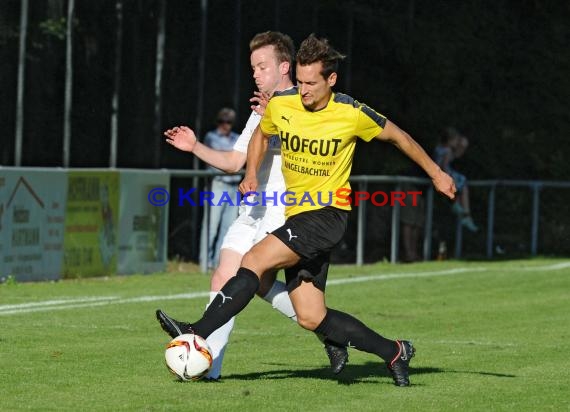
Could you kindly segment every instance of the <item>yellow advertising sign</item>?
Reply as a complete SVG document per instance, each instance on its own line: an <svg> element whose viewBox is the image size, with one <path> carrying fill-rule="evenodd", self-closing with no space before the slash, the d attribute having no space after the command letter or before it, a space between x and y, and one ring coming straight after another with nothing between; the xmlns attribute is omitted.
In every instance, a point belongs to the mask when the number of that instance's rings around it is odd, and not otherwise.
<svg viewBox="0 0 570 412"><path fill-rule="evenodd" d="M63 278L72 278L109 275L115 274L117 269L119 198L119 172L87 171L74 171L68 173L68 187L65 220L64 249Z"/></svg>

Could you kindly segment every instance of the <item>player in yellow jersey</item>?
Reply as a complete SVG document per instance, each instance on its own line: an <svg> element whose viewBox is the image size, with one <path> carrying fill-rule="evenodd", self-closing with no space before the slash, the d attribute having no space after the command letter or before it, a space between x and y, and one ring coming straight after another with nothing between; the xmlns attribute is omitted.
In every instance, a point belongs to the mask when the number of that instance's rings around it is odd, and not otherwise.
<svg viewBox="0 0 570 412"><path fill-rule="evenodd" d="M264 273L276 268L285 268L286 283L300 326L323 335L332 342L375 354L385 361L397 386L410 385L408 373L410 359L414 356L415 349L408 340L391 340L379 335L351 315L326 307L324 293L331 249L343 238L350 206L338 196L339 191L350 188L348 181L357 137L367 142L374 139L392 143L419 165L431 178L436 189L450 198L454 198L455 186L452 178L441 170L410 136L380 114L350 97L331 91L337 80L338 63L345 57L330 46L326 39L318 39L312 34L301 45L296 58L297 87L277 94L270 100L258 130L249 143L246 175L239 188L244 192L253 191L257 188L256 172L267 146L268 136L276 134L281 137L282 167L287 189L295 198L296 202L288 202L285 224L256 244L243 258L242 265L235 277L228 281L200 320L192 324L176 321L161 312L157 314L160 321L176 322L181 329L205 337L245 307L255 294Z"/></svg>
<svg viewBox="0 0 570 412"><path fill-rule="evenodd" d="M284 205L274 202L269 205L260 204L255 206L244 204L240 207L239 216L230 227L222 243L219 264L211 277L210 302L214 300L219 291L227 281L239 269L243 255L257 242L285 222ZM255 35L249 44L251 53L250 58L254 80L261 93L269 95L293 87L292 76L295 48L293 42L289 36L279 32L267 31ZM183 151L190 152L212 166L230 173L239 171L246 164L248 144L255 129L261 120L267 101L259 94L251 100L259 105L252 106L252 112L243 130L232 151L220 151L209 148L198 141L193 131L186 126L176 127L166 131L167 142ZM282 193L286 190L281 168L280 141L276 136L270 144L258 173L260 186L259 191ZM296 315L292 306L285 283L276 279L277 271L265 274L263 283L256 293L274 308L292 320L296 321ZM234 317L208 337L207 342L212 352L213 360L212 367L205 378L212 380L220 379L225 350L234 326ZM325 350L330 360L333 373L340 373L346 364L348 357L347 349L324 341ZM173 338L181 334L174 323L167 333Z"/></svg>

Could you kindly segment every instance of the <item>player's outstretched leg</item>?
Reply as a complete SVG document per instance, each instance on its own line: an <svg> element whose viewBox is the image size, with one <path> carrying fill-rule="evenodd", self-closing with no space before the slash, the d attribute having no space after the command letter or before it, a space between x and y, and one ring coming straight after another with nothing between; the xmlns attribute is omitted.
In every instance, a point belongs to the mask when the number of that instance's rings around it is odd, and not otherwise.
<svg viewBox="0 0 570 412"><path fill-rule="evenodd" d="M366 352L375 354L382 358L386 363L397 386L409 386L409 363L415 352L415 349L409 341L395 341L387 339L366 326L362 322L350 315L333 309L328 308L325 317L315 330L336 344L350 346Z"/></svg>
<svg viewBox="0 0 570 412"><path fill-rule="evenodd" d="M182 334L189 333L194 333L192 327L189 323L178 321L164 313L162 310L158 309L156 312L156 317L160 324L163 330L172 338L174 338Z"/></svg>
<svg viewBox="0 0 570 412"><path fill-rule="evenodd" d="M156 311L156 316L163 330L171 336L177 336L178 332L187 333L194 333L205 339L213 332L226 323L234 316L238 314L249 302L254 297L259 285L259 281L255 273L250 270L241 267L237 274L228 281L216 296L204 313L201 319L192 324L176 320L167 315L160 309Z"/></svg>

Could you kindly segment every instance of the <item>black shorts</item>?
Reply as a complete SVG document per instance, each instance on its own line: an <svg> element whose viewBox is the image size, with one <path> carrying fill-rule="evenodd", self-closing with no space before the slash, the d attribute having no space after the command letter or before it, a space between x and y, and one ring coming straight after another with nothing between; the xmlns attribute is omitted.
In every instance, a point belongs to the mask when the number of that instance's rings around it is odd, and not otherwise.
<svg viewBox="0 0 570 412"><path fill-rule="evenodd" d="M288 291L291 291L300 285L302 281L310 281L319 289L324 291L327 277L331 250L340 242L346 231L349 212L345 210L329 207L301 213L288 218L284 225L271 233L278 238L302 259L295 266L285 269L285 274Z"/></svg>

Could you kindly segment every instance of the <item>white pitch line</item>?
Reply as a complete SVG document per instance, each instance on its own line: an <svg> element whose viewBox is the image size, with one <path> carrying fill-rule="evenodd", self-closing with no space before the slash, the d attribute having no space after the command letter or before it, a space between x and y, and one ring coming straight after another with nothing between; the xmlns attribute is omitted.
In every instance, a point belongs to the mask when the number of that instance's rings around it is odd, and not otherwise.
<svg viewBox="0 0 570 412"><path fill-rule="evenodd" d="M520 269L520 270L529 271L534 271L538 270L545 271L551 271L563 269L568 268L570 267L570 262L562 262L560 263L543 266L539 266L525 267Z"/></svg>
<svg viewBox="0 0 570 412"><path fill-rule="evenodd" d="M386 280L404 278L415 278L428 277L452 275L469 272L478 272L487 271L487 268L479 267L473 268L458 268L438 271L411 273L404 273L377 275L362 276L349 278L335 279L327 281L327 286L343 284L364 282L380 280Z"/></svg>
<svg viewBox="0 0 570 412"><path fill-rule="evenodd" d="M113 304L132 303L165 300L192 299L208 296L210 292L197 292L193 293L171 295L153 296L142 296L138 297L121 299L115 296L101 297L78 298L65 300L64 299L20 304L6 305L0 306L0 315L23 313L38 312L50 310L58 310L101 306L109 304ZM366 282L376 280L386 280L398 278L411 278L450 275L461 273L487 270L483 268L475 268L471 269L463 268L456 268L440 271L375 275L338 279L328 280L326 286L351 283Z"/></svg>
<svg viewBox="0 0 570 412"><path fill-rule="evenodd" d="M519 346L519 344L515 343L499 341L488 341L466 340L437 340L432 343L447 345L464 345L468 346L472 345L485 346L501 347L502 346L512 347Z"/></svg>
<svg viewBox="0 0 570 412"><path fill-rule="evenodd" d="M0 311L19 308L28 308L40 306L48 306L65 304L76 303L76 302L83 303L94 301L108 300L119 299L119 297L113 296L109 296L107 297L85 297L70 299L63 299L28 303L20 304L0 305Z"/></svg>
<svg viewBox="0 0 570 412"><path fill-rule="evenodd" d="M6 315L59 310L93 307L114 304L136 303L168 300L191 299L201 298L209 296L209 291L198 292L168 295L157 295L141 296L121 299L115 296L104 296L54 300L7 305L0 305L0 316ZM484 272L489 270L489 268L483 267L473 267L469 268L457 268L438 271L404 273L395 273L354 277L337 279L332 279L326 282L328 286L374 281L409 278L418 278L442 276L449 276L477 272ZM529 271L548 271L564 269L570 267L570 262L562 262L557 264L520 268L500 269L504 271L522 270Z"/></svg>
<svg viewBox="0 0 570 412"><path fill-rule="evenodd" d="M210 292L196 292L191 293L171 295L155 296L142 296L138 297L121 299L114 297L105 297L91 298L89 303L87 300L82 301L77 299L63 300L61 305L51 305L39 306L43 303L51 303L56 301L37 302L33 307L26 306L31 304L13 305L5 305L13 308L6 310L0 309L0 316L14 314L60 310L81 308L102 306L112 304L136 303L163 300L193 299L198 298L208 297Z"/></svg>

